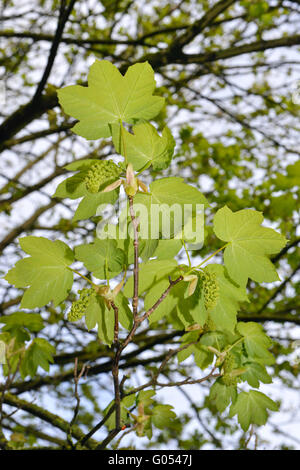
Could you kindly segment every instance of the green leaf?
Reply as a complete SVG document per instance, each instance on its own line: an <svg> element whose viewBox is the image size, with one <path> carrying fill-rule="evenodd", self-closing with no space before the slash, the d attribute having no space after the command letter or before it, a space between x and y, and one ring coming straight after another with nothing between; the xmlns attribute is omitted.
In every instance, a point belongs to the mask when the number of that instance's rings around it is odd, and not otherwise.
<svg viewBox="0 0 300 470"><path fill-rule="evenodd" d="M195 291L192 295L187 298L184 298L185 291L187 290L187 283L183 283L184 292L183 290L180 295L179 293L178 314L186 329L190 325L196 324L200 326L204 325L207 319L208 314L205 308L204 300L200 282L198 281Z"/></svg>
<svg viewBox="0 0 300 470"><path fill-rule="evenodd" d="M158 240L158 245L153 255L153 257L155 257L160 260L163 260L173 258L178 254L182 247L182 241L178 239L171 239L169 240Z"/></svg>
<svg viewBox="0 0 300 470"><path fill-rule="evenodd" d="M97 325L98 327L98 335L100 339L104 344L111 345L113 341L114 333L114 313L112 309L108 310L105 304L103 299L98 296L92 296L88 304L85 315L85 319L86 325L89 330L93 328Z"/></svg>
<svg viewBox="0 0 300 470"><path fill-rule="evenodd" d="M53 356L55 353L55 349L49 342L42 338L35 338L27 349L25 353L24 357L20 366L20 373L23 380L28 374L32 377L35 375L39 366L43 368L47 372L49 372L49 363L54 363Z"/></svg>
<svg viewBox="0 0 300 470"><path fill-rule="evenodd" d="M172 410L173 407L170 405L158 405L153 408L152 415L152 422L156 427L160 429L164 429L166 427L170 427L173 423L173 422L176 417L176 415Z"/></svg>
<svg viewBox="0 0 300 470"><path fill-rule="evenodd" d="M254 322L239 322L236 328L237 332L244 337L245 348L249 358L258 358L264 360L267 364L271 364L275 361L272 355L268 350L272 343L272 340L264 333L262 325Z"/></svg>
<svg viewBox="0 0 300 470"><path fill-rule="evenodd" d="M53 301L55 306L62 302L67 296L72 286L73 280L73 273L67 268L74 261L74 256L72 250L64 243L58 240L54 242L42 237L29 236L19 240L22 249L32 256L21 260L16 263L15 267L10 270L5 277L8 282L15 285L18 288L30 286L25 292L21 304L21 308L30 308L41 307Z"/></svg>
<svg viewBox="0 0 300 470"><path fill-rule="evenodd" d="M115 304L118 308L119 317L119 321L123 327L129 330L131 329L133 322L133 315L128 303L128 299L124 296L123 292L119 292L114 301Z"/></svg>
<svg viewBox="0 0 300 470"><path fill-rule="evenodd" d="M194 354L195 362L198 367L203 370L207 368L213 361L214 357L214 354L208 350L207 345L216 347L216 343L218 336L222 336L222 334L217 332L213 333L209 333L204 335L199 339L199 331L195 330L186 334L182 338L182 345L186 345L191 343L196 342L196 344L192 344L185 349L181 351L177 354L178 361L181 362L188 358L192 354Z"/></svg>
<svg viewBox="0 0 300 470"><path fill-rule="evenodd" d="M138 193L134 199L134 207L135 213L139 215L141 222L141 226L148 227L148 233L149 239L158 238L161 232L165 238L176 235L187 221L196 211L196 205L201 205L199 209L202 209L202 205L207 208L208 204L204 195L195 188L185 183L181 177L169 177L156 180L150 184L150 194ZM161 211L162 217L158 216ZM174 215L174 208L176 213Z"/></svg>
<svg viewBox="0 0 300 470"><path fill-rule="evenodd" d="M144 293L146 291L155 283L161 279L166 278L174 272L177 267L177 261L173 260L151 260L145 263L141 263L139 269L139 295ZM133 296L133 275L128 280L124 288L124 295L129 298Z"/></svg>
<svg viewBox="0 0 300 470"><path fill-rule="evenodd" d="M210 389L209 398L213 405L215 405L219 412L221 413L227 408L231 401L234 403L237 397L237 393L236 386L227 386L219 380L217 380Z"/></svg>
<svg viewBox="0 0 300 470"><path fill-rule="evenodd" d="M87 189L84 179L85 179L85 172L80 172L64 180L58 185L54 194L52 197L63 198L77 199L90 194Z"/></svg>
<svg viewBox="0 0 300 470"><path fill-rule="evenodd" d="M160 136L154 126L148 123L143 123L133 126L133 134L128 132L125 128L121 129L120 126L113 126L113 142L117 152L127 157L126 158L128 163L132 163L134 170L141 170L143 167L152 165L154 170L162 170L168 167L171 161L175 146L175 142L169 129L165 127L162 133L162 136Z"/></svg>
<svg viewBox="0 0 300 470"><path fill-rule="evenodd" d="M185 286L178 284L173 287L165 298L149 317L149 321L150 325L169 315L179 302L180 297L185 289ZM169 285L169 280L167 276L154 283L150 288L149 288L145 297L144 306L146 311L153 306L163 293L167 289ZM180 275L173 274L172 276L174 279Z"/></svg>
<svg viewBox="0 0 300 470"><path fill-rule="evenodd" d="M125 263L125 254L119 247L118 249L116 240L108 239L103 240L96 238L94 242L95 243L80 245L75 248L75 255L76 259L83 262L85 266L96 278L101 279L111 278L114 277L122 271Z"/></svg>
<svg viewBox="0 0 300 470"><path fill-rule="evenodd" d="M229 243L224 252L224 262L231 278L240 285L246 285L248 277L258 282L272 282L279 279L274 266L266 255L277 253L286 245L286 239L274 230L269 228L261 227L263 216L260 212L248 209L242 210L234 213L226 206L217 212L214 218L214 231L217 237L222 240Z"/></svg>
<svg viewBox="0 0 300 470"><path fill-rule="evenodd" d="M140 392L139 392L136 400L137 404L142 403L143 403L144 406L149 406L154 403L154 399L152 398L155 394L155 391L153 390L144 390Z"/></svg>
<svg viewBox="0 0 300 470"><path fill-rule="evenodd" d="M72 128L74 132L88 139L97 139L110 136L110 129L109 124L124 122L133 123L139 120L148 120L157 115L164 103L164 99L153 95L155 86L154 73L148 62L140 63L130 66L124 77L111 62L104 60L100 61L96 60L90 69L88 77L88 87L78 86L69 86L59 90L58 95L59 101L65 112L81 121Z"/></svg>
<svg viewBox="0 0 300 470"><path fill-rule="evenodd" d="M142 249L140 249L140 255L143 261L147 261L149 258L154 257L154 253L158 245L158 240L156 239L152 240L150 239L144 241L144 244Z"/></svg>
<svg viewBox="0 0 300 470"><path fill-rule="evenodd" d="M41 330L44 326L43 321L40 315L35 313L16 312L9 315L3 316L0 317L0 323L6 324L2 329L2 331L9 331L15 328L22 327L27 329L32 332L37 332Z"/></svg>
<svg viewBox="0 0 300 470"><path fill-rule="evenodd" d="M243 430L246 432L251 424L262 425L266 423L268 416L267 409L274 411L278 411L278 405L272 400L268 397L262 393L257 391L252 390L248 392L241 392L238 396L236 402L231 405L229 416L232 417L237 414L238 416L238 420Z"/></svg>
<svg viewBox="0 0 300 470"><path fill-rule="evenodd" d="M109 204L113 205L118 198L119 194L119 188L109 192L101 192L93 194L89 193L85 196L83 198L79 204L75 213L73 217L73 221L88 219L96 215L99 209L99 205L105 205Z"/></svg>
<svg viewBox="0 0 300 470"><path fill-rule="evenodd" d="M247 363L243 364L243 368L246 368L246 372L240 375L240 378L245 381L247 381L249 385L255 388L259 388L260 383L258 382L267 383L272 383L272 380L265 368L265 367L258 363L252 362Z"/></svg>
<svg viewBox="0 0 300 470"><path fill-rule="evenodd" d="M121 418L121 423L122 425L128 422L128 410L134 405L135 399L135 395L133 394L129 396L128 396L123 399L122 400L120 404ZM107 426L108 430L111 430L115 428L116 417L115 416L115 410L109 417L106 421L105 425ZM114 401L111 401L108 406L107 406L103 412L104 417L114 403Z"/></svg>
<svg viewBox="0 0 300 470"><path fill-rule="evenodd" d="M239 302L248 301L245 287L239 287L232 283L226 272L224 266L217 264L210 264L203 270L216 275L216 281L219 288L218 297L215 306L211 309L209 309L209 314L215 324L217 329L221 330L225 329L233 332L237 321L237 313L239 306Z"/></svg>

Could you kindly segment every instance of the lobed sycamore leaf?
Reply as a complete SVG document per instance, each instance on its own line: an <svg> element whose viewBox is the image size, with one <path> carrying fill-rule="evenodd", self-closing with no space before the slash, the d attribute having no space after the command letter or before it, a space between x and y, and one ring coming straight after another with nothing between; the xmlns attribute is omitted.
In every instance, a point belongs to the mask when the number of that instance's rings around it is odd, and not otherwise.
<svg viewBox="0 0 300 470"><path fill-rule="evenodd" d="M132 326L133 322L133 315L128 303L128 299L124 296L123 292L119 292L115 299L114 300L115 305L118 307L118 313L119 321L124 328L128 330L130 330Z"/></svg>
<svg viewBox="0 0 300 470"><path fill-rule="evenodd" d="M112 345L114 334L114 313L113 308L109 309L101 296L90 296L88 304L85 313L85 322L88 329L89 330L93 329L97 324L98 328L98 336L105 344ZM127 298L122 294L124 293L120 292L113 301L118 308L118 317L121 325L128 330L132 328L133 318L132 313L129 307Z"/></svg>
<svg viewBox="0 0 300 470"><path fill-rule="evenodd" d="M181 282L172 288L167 296L163 301L154 311L149 317L149 321L150 325L169 315L178 303L186 288ZM161 296L166 289L167 289L169 285L169 281L168 277L163 277L163 278L154 283L147 291L144 302L144 307L146 311L152 307ZM172 278L176 279L180 274L176 275L174 271Z"/></svg>
<svg viewBox="0 0 300 470"><path fill-rule="evenodd" d="M229 417L232 417L237 414L238 416L238 421L244 431L246 432L251 424L262 425L266 423L268 416L267 409L274 411L278 411L278 405L272 400L268 397L262 393L257 391L252 390L248 392L243 392L239 393L236 402L232 404L229 413Z"/></svg>
<svg viewBox="0 0 300 470"><path fill-rule="evenodd" d="M20 244L22 249L31 256L23 259L17 262L14 268L9 271L5 277L8 282L19 288L30 286L24 293L21 303L21 308L30 308L41 307L53 301L55 307L66 298L73 284L73 273L67 268L74 261L74 256L72 250L64 243L58 240L54 241L41 237L28 236L20 239Z"/></svg>
<svg viewBox="0 0 300 470"><path fill-rule="evenodd" d="M125 263L125 254L119 247L118 249L116 240L110 239L100 239L96 238L94 243L80 245L75 248L75 256L77 260L82 261L87 269L98 279L105 279L114 277L122 271Z"/></svg>
<svg viewBox="0 0 300 470"><path fill-rule="evenodd" d="M42 338L35 338L30 345L26 350L24 356L20 365L20 373L23 380L27 375L34 377L36 373L39 366L43 368L47 372L49 372L49 364L54 362L53 356L55 353L55 349L49 342Z"/></svg>
<svg viewBox="0 0 300 470"><path fill-rule="evenodd" d="M285 246L286 240L283 236L272 229L260 226L263 220L263 215L259 212L249 209L240 210L234 213L226 206L217 212L214 218L214 231L217 237L222 240L229 243L224 252L224 262L231 278L241 286L245 286L249 277L256 282L272 282L279 279L274 266L267 256L278 252Z"/></svg>
<svg viewBox="0 0 300 470"><path fill-rule="evenodd" d="M140 255L142 259L144 262L148 260L152 257L153 257L156 250L158 246L158 242L160 242L156 239L152 239L154 240L148 239L150 240L144 240L144 243L142 248L140 251Z"/></svg>
<svg viewBox="0 0 300 470"><path fill-rule="evenodd" d="M166 240L162 239L163 240L158 240L158 244L153 256L160 260L171 259L169 258L174 258L182 248L182 241L178 239L171 239L169 240L165 239Z"/></svg>
<svg viewBox="0 0 300 470"><path fill-rule="evenodd" d="M209 309L209 315L215 324L217 329L221 330L225 329L233 332L237 321L237 313L239 306L239 302L249 301L248 300L245 287L239 287L232 282L229 277L224 266L217 264L210 264L203 270L216 275L216 281L219 288L219 291L215 306L211 309Z"/></svg>
<svg viewBox="0 0 300 470"><path fill-rule="evenodd" d="M139 273L139 295L143 294L146 291L158 281L164 278L168 279L168 276L172 274L176 269L178 265L176 260L152 260L140 264ZM127 297L133 297L133 275L128 280L124 288L124 295Z"/></svg>
<svg viewBox="0 0 300 470"><path fill-rule="evenodd" d="M259 388L260 384L260 382L270 384L268 383L272 383L272 379L271 378L267 372L264 366L256 362L248 362L244 364L243 363L243 368L246 368L246 372L242 373L240 377L242 380L247 381L249 385L255 388Z"/></svg>
<svg viewBox="0 0 300 470"><path fill-rule="evenodd" d="M117 201L119 194L119 188L109 192L90 193L84 196L80 202L77 208L73 217L73 221L85 220L96 215L101 215L99 212L99 207L101 206L105 207L107 205L113 205Z"/></svg>
<svg viewBox="0 0 300 470"><path fill-rule="evenodd" d="M129 409L134 405L135 401L135 395L133 394L122 399L120 404L121 420L122 425L128 423L128 421ZM116 420L115 411L108 417L108 418L105 423L106 427L110 430L114 429ZM114 403L114 401L111 401L108 406L107 406L103 412L103 414L105 417L111 407Z"/></svg>
<svg viewBox="0 0 300 470"><path fill-rule="evenodd" d="M176 414L172 411L173 407L170 405L158 405L153 408L151 419L151 420L154 426L160 429L165 429L165 427L170 427L176 417Z"/></svg>
<svg viewBox="0 0 300 470"><path fill-rule="evenodd" d="M245 348L249 358L255 359L259 359L263 360L266 364L270 364L274 363L274 359L272 354L268 350L272 344L272 340L264 333L262 325L254 322L238 322L236 329L239 334L244 337L244 342Z"/></svg>
<svg viewBox="0 0 300 470"><path fill-rule="evenodd" d="M148 62L131 65L124 76L119 71L113 64L105 60L100 61L96 60L90 69L88 77L88 87L76 85L63 88L58 91L58 99L65 112L80 121L72 128L73 132L87 139L98 139L102 137L109 137L111 133L110 125L122 122L133 123L143 120L148 120L157 115L164 103L164 98L152 95L155 87L154 72Z"/></svg>
<svg viewBox="0 0 300 470"><path fill-rule="evenodd" d="M104 344L111 345L113 341L114 335L114 314L112 309L108 310L105 304L103 299L98 296L92 296L87 306L85 315L85 319L86 325L89 330L93 328L97 325L98 329L98 335L101 340Z"/></svg>
<svg viewBox="0 0 300 470"><path fill-rule="evenodd" d="M57 187L55 192L52 197L62 198L77 199L85 196L89 193L86 187L85 181L85 175L82 171L62 181Z"/></svg>
<svg viewBox="0 0 300 470"><path fill-rule="evenodd" d="M23 328L27 329L32 332L37 332L43 329L44 325L43 321L40 315L36 313L15 312L9 315L1 316L0 318L0 322L6 325L2 327L2 331L10 331L16 328Z"/></svg>
<svg viewBox="0 0 300 470"><path fill-rule="evenodd" d="M187 284L185 282L183 287L185 292L181 292L177 301L178 306L177 313L180 319L186 328L191 325L196 324L200 326L203 326L207 320L208 313L205 307L203 293L201 288L201 284L198 280L195 290L193 294L187 298L185 298L185 294L188 288Z"/></svg>
<svg viewBox="0 0 300 470"><path fill-rule="evenodd" d="M128 132L125 128L121 129L120 126L114 126L112 135L115 148L117 152L125 156L128 163L132 163L134 170L138 171L145 167L152 165L154 170L162 170L167 168L171 161L175 146L175 142L170 130L166 127L163 129L162 136L160 136L154 126L148 123L143 123L133 126L133 133Z"/></svg>
<svg viewBox="0 0 300 470"><path fill-rule="evenodd" d="M233 404L236 400L237 394L236 386L227 386L218 379L210 388L209 398L212 404L216 406L217 410L221 413L227 408L231 401Z"/></svg>
<svg viewBox="0 0 300 470"><path fill-rule="evenodd" d="M166 238L173 237L180 232L184 224L186 224L189 218L196 214L196 209L201 210L208 205L206 198L198 189L185 183L182 177L167 177L152 182L149 187L150 193L138 193L134 199L134 211L139 216L143 230L151 239L159 238L161 233Z"/></svg>

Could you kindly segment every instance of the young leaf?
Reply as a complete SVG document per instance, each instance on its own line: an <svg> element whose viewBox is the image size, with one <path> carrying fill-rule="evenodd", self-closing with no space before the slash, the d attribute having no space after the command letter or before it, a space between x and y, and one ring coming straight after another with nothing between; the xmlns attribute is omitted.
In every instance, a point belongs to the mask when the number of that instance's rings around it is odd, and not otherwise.
<svg viewBox="0 0 300 470"><path fill-rule="evenodd" d="M139 275L139 295L143 293L149 289L155 282L163 278L168 278L168 275L171 275L177 267L177 261L173 260L151 260L147 262L140 264ZM133 293L133 275L128 280L124 288L124 295L127 297L132 297Z"/></svg>
<svg viewBox="0 0 300 470"><path fill-rule="evenodd" d="M155 86L154 73L148 62L140 63L130 66L124 77L114 65L105 60L100 61L96 60L90 69L88 77L88 87L78 86L69 86L59 90L58 95L59 101L65 112L79 120L72 130L77 134L88 139L97 139L110 136L110 129L109 124L124 122L133 123L140 120L148 120L157 115L164 103L164 99L153 95Z"/></svg>
<svg viewBox="0 0 300 470"><path fill-rule="evenodd" d="M262 325L254 322L239 322L236 328L237 332L244 337L244 342L246 350L248 357L253 359L258 358L264 360L267 364L271 364L275 361L272 355L268 350L272 343L272 340L264 333Z"/></svg>
<svg viewBox="0 0 300 470"><path fill-rule="evenodd" d="M53 197L64 198L77 199L87 195L89 193L86 187L85 180L85 172L80 172L62 181L57 187Z"/></svg>
<svg viewBox="0 0 300 470"><path fill-rule="evenodd" d="M101 340L104 344L111 345L113 341L114 333L114 314L112 309L108 310L103 300L98 296L93 296L90 300L87 307L85 315L85 319L86 325L89 330L93 328L98 324L98 335Z"/></svg>
<svg viewBox="0 0 300 470"><path fill-rule="evenodd" d="M198 279L195 291L192 295L187 298L184 298L184 292L181 292L178 303L178 314L186 329L190 325L196 324L200 326L204 325L207 319L208 314L205 307L203 293L201 288L201 284ZM187 291L188 288L186 283L183 283L184 290Z"/></svg>
<svg viewBox="0 0 300 470"><path fill-rule="evenodd" d="M109 204L113 205L117 201L119 194L119 188L109 192L90 193L86 194L80 202L77 208L73 217L73 221L85 220L96 215L99 206Z"/></svg>
<svg viewBox="0 0 300 470"><path fill-rule="evenodd" d="M259 388L260 383L258 382L267 383L272 383L272 380L265 368L265 367L258 363L254 362L249 362L245 364L243 364L243 368L246 368L246 372L242 373L240 377L242 380L247 381L249 385L255 388Z"/></svg>
<svg viewBox="0 0 300 470"><path fill-rule="evenodd" d="M237 397L237 393L236 386L227 386L219 380L217 380L210 389L209 398L213 405L214 404L220 413L221 413L227 408L231 401L234 403Z"/></svg>
<svg viewBox="0 0 300 470"><path fill-rule="evenodd" d="M101 279L111 278L114 277L122 271L125 263L125 254L119 247L118 249L116 240L108 239L101 240L96 238L94 242L95 243L80 245L75 248L75 255L76 259L83 262L85 266L96 278Z"/></svg>
<svg viewBox="0 0 300 470"><path fill-rule="evenodd" d="M154 323L158 321L162 318L168 316L177 305L186 287L179 283L171 289L168 295L163 301L154 311L149 318L149 322L150 324ZM154 283L148 290L146 294L144 303L144 307L146 311L153 306L167 288L169 285L169 280L167 276ZM177 276L173 274L172 277L176 278Z"/></svg>
<svg viewBox="0 0 300 470"><path fill-rule="evenodd" d="M277 253L285 246L286 240L282 235L269 228L261 227L263 217L261 213L254 210L246 209L234 213L226 206L217 212L214 218L214 231L217 237L222 240L229 243L224 252L224 262L231 278L241 286L245 286L249 277L255 281L260 282L272 282L279 279L274 266L266 255Z"/></svg>
<svg viewBox="0 0 300 470"><path fill-rule="evenodd" d="M113 142L117 152L125 156L126 154L127 162L132 164L135 171L141 170L143 167L152 165L154 170L161 170L167 168L171 161L175 145L175 142L169 129L165 127L162 133L162 136L159 135L154 126L148 123L143 123L133 126L133 134L128 132L126 129L121 130L120 126L113 126Z"/></svg>
<svg viewBox="0 0 300 470"><path fill-rule="evenodd" d="M49 342L42 338L35 338L27 349L24 356L20 366L20 373L23 379L28 375L32 377L35 375L39 366L43 368L47 372L49 372L49 363L54 363L53 356L55 353L55 349Z"/></svg>
<svg viewBox="0 0 300 470"><path fill-rule="evenodd" d="M128 299L124 296L123 292L119 292L114 301L115 305L118 307L118 311L119 321L124 328L128 330L130 330L132 326L133 322L133 315L128 303Z"/></svg>
<svg viewBox="0 0 300 470"><path fill-rule="evenodd" d="M196 205L208 206L205 196L197 189L185 183L181 177L169 177L156 180L150 184L150 194L139 193L135 196L134 203L134 209L141 219L143 224L148 224L149 234L150 238L158 238L160 233L169 233L170 236L175 236L182 228L187 221L196 211ZM147 211L139 213L140 208L145 208ZM156 211L160 211L162 214L161 220ZM175 214L173 208L178 209Z"/></svg>
<svg viewBox="0 0 300 470"><path fill-rule="evenodd" d="M158 240L158 244L153 256L160 260L171 259L175 257L182 248L182 241L178 239L173 239L167 240Z"/></svg>
<svg viewBox="0 0 300 470"><path fill-rule="evenodd" d="M241 392L238 396L236 402L231 405L229 416L232 417L236 414L238 415L238 420L243 430L246 432L251 424L262 425L266 423L268 416L267 409L274 411L278 411L278 405L272 400L262 393L257 391L252 390L248 392Z"/></svg>
<svg viewBox="0 0 300 470"><path fill-rule="evenodd" d="M153 424L153 425L160 429L164 429L166 427L170 427L173 423L173 422L176 417L176 415L172 410L173 407L170 405L158 405L153 408L151 419Z"/></svg>
<svg viewBox="0 0 300 470"><path fill-rule="evenodd" d="M224 266L217 264L210 264L204 270L204 272L212 273L216 275L216 281L219 289L215 305L214 307L208 310L210 316L218 329L221 330L225 329L232 332L234 329L236 324L236 320L239 302L248 301L245 287L239 287L233 284L226 273Z"/></svg>
<svg viewBox="0 0 300 470"><path fill-rule="evenodd" d="M16 263L15 267L10 270L5 277L8 282L14 285L18 288L30 286L25 292L21 304L21 308L30 308L41 307L53 301L55 306L62 302L67 296L72 286L73 280L73 274L67 267L73 262L74 258L72 250L64 243L58 240L54 242L42 237L27 236L19 240L22 249L31 256L21 260Z"/></svg>
<svg viewBox="0 0 300 470"><path fill-rule="evenodd" d="M41 330L44 326L43 321L40 315L35 313L16 312L9 315L1 316L0 318L0 322L6 325L2 327L2 331L10 331L16 328L25 328L32 332L37 332Z"/></svg>

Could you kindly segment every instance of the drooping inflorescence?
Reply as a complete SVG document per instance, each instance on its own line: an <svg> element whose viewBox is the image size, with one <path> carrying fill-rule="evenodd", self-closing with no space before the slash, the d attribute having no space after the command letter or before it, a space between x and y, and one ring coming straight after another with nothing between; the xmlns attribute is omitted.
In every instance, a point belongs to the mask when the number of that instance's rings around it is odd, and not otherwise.
<svg viewBox="0 0 300 470"><path fill-rule="evenodd" d="M203 272L201 275L202 285L205 307L207 310L212 309L215 307L219 296L219 287L216 279L216 275L215 273Z"/></svg>
<svg viewBox="0 0 300 470"><path fill-rule="evenodd" d="M109 160L100 160L96 162L89 168L85 177L85 182L87 190L92 193L96 193L100 191L101 187L104 183L108 184L115 180L120 174L121 170L113 161Z"/></svg>
<svg viewBox="0 0 300 470"><path fill-rule="evenodd" d="M225 385L228 386L236 386L239 381L239 379L237 375L231 372L235 369L236 365L236 362L234 356L231 352L228 352L225 358L223 365L223 369L224 375L223 373L222 379Z"/></svg>
<svg viewBox="0 0 300 470"><path fill-rule="evenodd" d="M96 295L95 289L91 288L86 288L84 289L78 291L78 292L80 296L79 299L73 302L70 310L68 314L68 320L74 322L79 320L85 315L87 307L89 303L90 299L90 297Z"/></svg>

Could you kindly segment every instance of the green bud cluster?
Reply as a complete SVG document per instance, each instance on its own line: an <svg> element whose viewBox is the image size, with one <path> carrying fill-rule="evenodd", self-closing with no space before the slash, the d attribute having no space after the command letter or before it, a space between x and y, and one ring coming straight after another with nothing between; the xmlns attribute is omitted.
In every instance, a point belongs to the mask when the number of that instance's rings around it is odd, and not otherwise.
<svg viewBox="0 0 300 470"><path fill-rule="evenodd" d="M223 374L222 379L222 380L226 386L236 386L239 381L239 379L237 375L232 374L232 371L235 369L236 365L235 359L233 354L229 352L226 355L223 365L224 376Z"/></svg>
<svg viewBox="0 0 300 470"><path fill-rule="evenodd" d="M204 330L205 332L214 331L217 329L215 323L211 317L209 314L206 322L204 326Z"/></svg>
<svg viewBox="0 0 300 470"><path fill-rule="evenodd" d="M85 315L88 304L91 296L96 295L95 289L91 288L86 288L79 291L78 292L80 296L79 299L73 302L70 310L68 314L68 320L72 322L78 321L79 320Z"/></svg>
<svg viewBox="0 0 300 470"><path fill-rule="evenodd" d="M85 182L87 190L92 193L96 193L99 192L101 186L106 182L108 184L118 177L120 173L120 169L113 161L109 160L100 160L95 163L89 168L85 177Z"/></svg>
<svg viewBox="0 0 300 470"><path fill-rule="evenodd" d="M217 302L219 295L219 287L217 282L215 273L211 273L205 272L201 275L203 293L204 295L204 301L205 307L207 310L212 309L214 308Z"/></svg>
<svg viewBox="0 0 300 470"><path fill-rule="evenodd" d="M227 386L236 386L239 381L239 378L230 374L224 374L222 378L223 383Z"/></svg>
<svg viewBox="0 0 300 470"><path fill-rule="evenodd" d="M236 364L235 363L235 359L233 354L229 352L226 355L223 365L224 372L226 373L230 372L234 369Z"/></svg>

